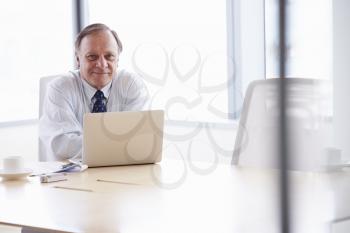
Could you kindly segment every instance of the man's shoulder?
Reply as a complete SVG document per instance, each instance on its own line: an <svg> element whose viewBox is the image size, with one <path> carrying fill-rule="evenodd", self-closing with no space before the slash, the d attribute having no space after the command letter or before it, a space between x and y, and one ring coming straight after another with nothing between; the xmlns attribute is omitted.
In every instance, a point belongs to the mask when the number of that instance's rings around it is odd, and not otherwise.
<svg viewBox="0 0 350 233"><path fill-rule="evenodd" d="M76 71L71 71L67 73L60 74L53 76L53 80L50 82L50 86L55 89L62 90L69 88L68 89L72 88L77 87L79 79L79 73Z"/></svg>
<svg viewBox="0 0 350 233"><path fill-rule="evenodd" d="M142 79L140 75L134 72L129 71L124 69L118 71L116 80L115 81L123 86L136 82L142 82Z"/></svg>
<svg viewBox="0 0 350 233"><path fill-rule="evenodd" d="M118 71L117 75L117 79L136 79L140 78L140 75L134 72L128 71L130 70L122 69Z"/></svg>

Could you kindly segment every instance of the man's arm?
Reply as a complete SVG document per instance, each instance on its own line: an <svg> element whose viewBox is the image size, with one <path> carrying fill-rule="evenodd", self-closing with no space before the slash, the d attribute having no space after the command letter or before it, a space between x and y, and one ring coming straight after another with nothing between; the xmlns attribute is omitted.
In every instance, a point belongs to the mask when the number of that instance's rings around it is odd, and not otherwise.
<svg viewBox="0 0 350 233"><path fill-rule="evenodd" d="M45 97L42 116L39 123L39 139L43 149L40 153L44 153L43 157L47 160L64 160L81 154L82 142L82 127L78 120L74 110L74 103L73 103L70 95L67 96L66 90L55 85L49 85L47 91L46 97Z"/></svg>

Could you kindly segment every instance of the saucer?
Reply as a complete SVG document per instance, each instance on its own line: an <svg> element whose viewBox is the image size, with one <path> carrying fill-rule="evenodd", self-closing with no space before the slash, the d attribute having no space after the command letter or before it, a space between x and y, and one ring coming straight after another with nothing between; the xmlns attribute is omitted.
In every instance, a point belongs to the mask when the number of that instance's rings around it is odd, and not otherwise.
<svg viewBox="0 0 350 233"><path fill-rule="evenodd" d="M26 177L32 173L34 171L28 168L25 168L18 171L13 172L9 171L5 171L2 169L0 169L0 177L4 178L2 179L5 180L15 180L22 179Z"/></svg>

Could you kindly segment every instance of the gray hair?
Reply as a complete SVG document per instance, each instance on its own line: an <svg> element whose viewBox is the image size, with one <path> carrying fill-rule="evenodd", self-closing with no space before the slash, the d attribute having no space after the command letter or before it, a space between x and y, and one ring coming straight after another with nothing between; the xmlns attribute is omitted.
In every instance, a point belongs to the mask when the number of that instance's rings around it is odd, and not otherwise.
<svg viewBox="0 0 350 233"><path fill-rule="evenodd" d="M95 24L93 24L89 25L82 30L78 35L75 41L75 52L78 52L79 49L83 38L87 36L95 33L101 31L107 31L111 32L117 43L118 47L118 52L121 53L123 48L122 45L122 44L117 34L114 30L112 30L107 26L105 24L97 23Z"/></svg>

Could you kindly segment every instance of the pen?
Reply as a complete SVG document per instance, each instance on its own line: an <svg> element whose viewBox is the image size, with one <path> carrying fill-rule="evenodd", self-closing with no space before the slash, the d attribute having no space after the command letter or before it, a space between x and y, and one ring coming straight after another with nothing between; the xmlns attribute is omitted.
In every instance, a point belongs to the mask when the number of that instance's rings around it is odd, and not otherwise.
<svg viewBox="0 0 350 233"><path fill-rule="evenodd" d="M63 181L67 180L67 174L65 173L54 173L46 175L41 175L40 178L40 182L43 183L48 183L52 182Z"/></svg>
<svg viewBox="0 0 350 233"><path fill-rule="evenodd" d="M140 184L134 183L125 182L117 181L105 180L101 179L97 179L96 181L101 182L113 183L122 184L134 185L138 185Z"/></svg>
<svg viewBox="0 0 350 233"><path fill-rule="evenodd" d="M82 191L88 192L92 192L94 191L90 189L86 189L74 188L70 187L58 186L54 186L54 188L65 189L69 190Z"/></svg>

